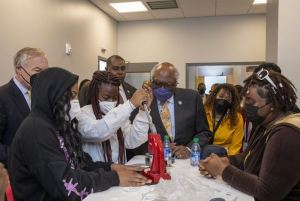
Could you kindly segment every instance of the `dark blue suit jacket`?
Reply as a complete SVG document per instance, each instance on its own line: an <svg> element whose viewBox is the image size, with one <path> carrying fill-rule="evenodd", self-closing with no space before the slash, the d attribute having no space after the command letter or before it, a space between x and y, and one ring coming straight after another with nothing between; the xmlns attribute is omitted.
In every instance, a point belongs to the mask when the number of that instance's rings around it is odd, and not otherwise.
<svg viewBox="0 0 300 201"><path fill-rule="evenodd" d="M30 109L21 91L16 85L11 78L10 82L0 87L0 162L6 164L7 161L9 148L12 141L18 128L30 112Z"/></svg>

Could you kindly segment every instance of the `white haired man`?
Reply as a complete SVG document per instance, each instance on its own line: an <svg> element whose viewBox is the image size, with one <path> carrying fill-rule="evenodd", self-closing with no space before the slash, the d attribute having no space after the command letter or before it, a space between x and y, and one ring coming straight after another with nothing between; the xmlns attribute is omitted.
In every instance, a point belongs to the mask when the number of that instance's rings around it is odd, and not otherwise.
<svg viewBox="0 0 300 201"><path fill-rule="evenodd" d="M44 69L48 68L48 62L47 58L45 54L42 50L37 48L25 47L17 52L14 58L15 76L6 84L0 87L0 161L6 165L7 165L8 153L9 147L18 128L22 122L30 112L31 99L30 94L30 77L34 74L38 73Z"/></svg>

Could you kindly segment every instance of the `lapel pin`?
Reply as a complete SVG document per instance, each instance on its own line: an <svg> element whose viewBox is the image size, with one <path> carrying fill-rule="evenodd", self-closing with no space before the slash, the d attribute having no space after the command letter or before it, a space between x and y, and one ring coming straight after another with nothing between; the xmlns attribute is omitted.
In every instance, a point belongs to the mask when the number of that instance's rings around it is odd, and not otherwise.
<svg viewBox="0 0 300 201"><path fill-rule="evenodd" d="M178 101L178 104L181 105L182 105L182 101Z"/></svg>
<svg viewBox="0 0 300 201"><path fill-rule="evenodd" d="M130 91L128 89L127 92L128 93L130 94Z"/></svg>

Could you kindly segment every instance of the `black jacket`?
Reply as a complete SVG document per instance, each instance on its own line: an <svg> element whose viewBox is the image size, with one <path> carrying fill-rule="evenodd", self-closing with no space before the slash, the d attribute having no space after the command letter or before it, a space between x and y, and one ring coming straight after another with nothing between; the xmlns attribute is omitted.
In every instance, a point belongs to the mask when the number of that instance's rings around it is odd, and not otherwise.
<svg viewBox="0 0 300 201"><path fill-rule="evenodd" d="M63 141L59 141L59 133L55 124L52 111L56 103L66 90L72 86L77 81L78 77L65 70L58 68L50 68L38 74L34 79L32 90L32 111L29 115L23 122L16 134L15 138L11 146L11 150L9 160L9 170L11 178L12 189L16 200L21 201L64 201L68 200L73 201L80 201L90 193L105 190L120 183L117 173L110 170L110 164L106 163L96 163L92 162L90 156L84 162L85 166L72 168L67 161L66 150L63 149Z"/></svg>
<svg viewBox="0 0 300 201"><path fill-rule="evenodd" d="M11 78L10 82L0 87L0 162L1 162L7 165L8 151L11 143L13 139L18 128L22 122L30 112L28 105L21 91L16 85Z"/></svg>

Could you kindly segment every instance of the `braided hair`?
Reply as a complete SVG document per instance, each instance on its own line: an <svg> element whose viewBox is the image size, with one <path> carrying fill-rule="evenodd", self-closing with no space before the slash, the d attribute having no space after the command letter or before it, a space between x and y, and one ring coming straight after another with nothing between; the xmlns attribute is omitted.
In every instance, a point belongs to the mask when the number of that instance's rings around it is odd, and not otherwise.
<svg viewBox="0 0 300 201"><path fill-rule="evenodd" d="M90 99L93 111L96 118L97 119L102 119L103 114L100 107L99 102L99 93L100 87L102 83L109 84L114 86L119 87L121 82L121 79L115 76L109 72L107 71L94 71L93 76L89 87L89 91ZM125 163L125 150L124 137L122 132L120 128L117 130L117 134L119 145L119 163ZM112 152L110 143L109 139L103 142L102 143L102 147L104 151L103 155L105 160L105 162L112 162ZM120 96L118 96L117 105L121 104L120 103Z"/></svg>
<svg viewBox="0 0 300 201"><path fill-rule="evenodd" d="M62 137L64 141L64 144L67 150L69 155L69 158L68 162L70 166L74 165L75 167L84 165L85 157L82 147L81 135L78 130L78 122L75 117L75 119L71 120L69 113L71 107L70 102L72 95L71 88L70 88L65 91L61 97L56 103L53 109L53 111L55 122L59 132L60 137Z"/></svg>
<svg viewBox="0 0 300 201"><path fill-rule="evenodd" d="M273 71L268 71L269 75L268 75L273 82L276 86L276 88L270 83L265 79L260 79L257 74L258 73L254 73L248 78L244 81L245 86L244 89L243 94L247 91L250 86L257 85L266 89L266 91L262 90L258 92L260 96L266 98L268 103L272 103L274 108L275 108L285 113L289 112L294 110L297 98L296 92L295 91L296 89L292 82L289 80L283 75L277 72ZM266 69L263 70L267 71Z"/></svg>

